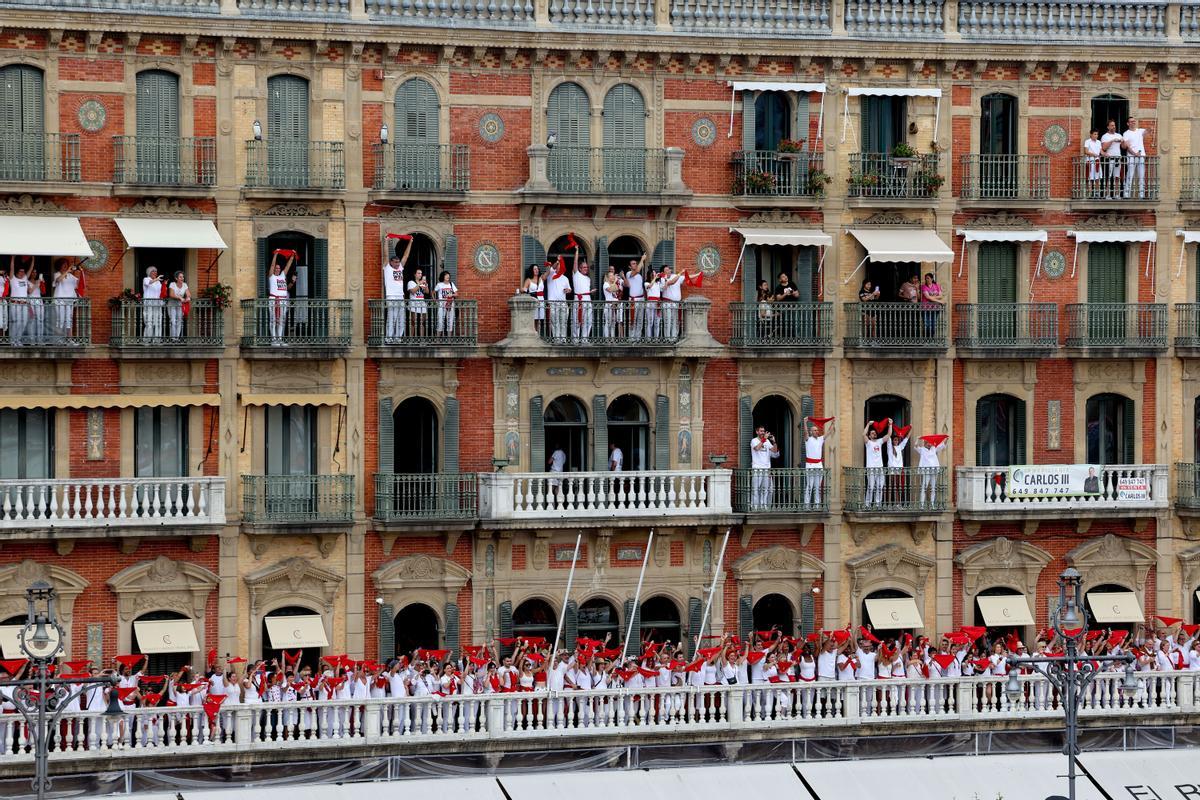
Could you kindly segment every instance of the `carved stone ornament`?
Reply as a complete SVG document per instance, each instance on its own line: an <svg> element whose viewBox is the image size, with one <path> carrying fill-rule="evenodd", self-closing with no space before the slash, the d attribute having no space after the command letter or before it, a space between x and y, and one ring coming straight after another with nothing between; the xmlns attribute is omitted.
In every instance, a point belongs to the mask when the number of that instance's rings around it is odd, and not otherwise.
<svg viewBox="0 0 1200 800"><path fill-rule="evenodd" d="M767 225L801 225L812 224L804 216L786 211L774 210L764 210L753 214L743 222L752 226L756 224Z"/></svg>
<svg viewBox="0 0 1200 800"><path fill-rule="evenodd" d="M897 212L891 211L881 211L853 224L860 225L887 226L918 226L921 224L920 220L909 218Z"/></svg>
<svg viewBox="0 0 1200 800"><path fill-rule="evenodd" d="M934 560L910 551L902 545L892 544L877 549L846 561L850 576L852 602L857 606L868 593L877 589L894 588L909 592L917 599L918 607L922 607L927 576L935 567Z"/></svg>
<svg viewBox="0 0 1200 800"><path fill-rule="evenodd" d="M58 593L60 619L67 625L72 619L74 602L81 592L89 586L89 582L78 574L61 566L44 564L27 559L18 563L0 567L0 620L18 616L24 618L27 612L25 592L30 585L40 580L50 583Z"/></svg>
<svg viewBox="0 0 1200 800"><path fill-rule="evenodd" d="M396 207L378 216L382 219L386 219L449 222L453 219L450 214L441 209L418 203L410 205Z"/></svg>
<svg viewBox="0 0 1200 800"><path fill-rule="evenodd" d="M1141 593L1144 589L1149 570L1157 563L1157 552L1152 548L1135 540L1109 533L1102 536L1091 539L1067 553L1066 562L1081 572L1085 586L1094 586L1108 583L1126 586L1132 590Z"/></svg>
<svg viewBox="0 0 1200 800"><path fill-rule="evenodd" d="M245 582L249 590L251 615L255 615L268 606L277 602L281 605L315 605L327 614L332 613L335 599L340 586L344 580L343 576L316 566L306 558L292 557L246 576Z"/></svg>
<svg viewBox="0 0 1200 800"><path fill-rule="evenodd" d="M1182 587L1185 594L1189 599L1200 583L1200 547L1195 547L1180 553L1178 557L1182 568Z"/></svg>
<svg viewBox="0 0 1200 800"><path fill-rule="evenodd" d="M1074 228L1080 230L1139 230L1146 227L1134 218L1113 211L1112 211L1090 217L1076 224Z"/></svg>
<svg viewBox="0 0 1200 800"><path fill-rule="evenodd" d="M954 560L963 572L963 590L967 600L981 590L994 587L1010 587L1032 598L1035 594L1039 575L1052 558L1048 552L1029 543L1015 541L1003 536L970 547L960 553Z"/></svg>
<svg viewBox="0 0 1200 800"><path fill-rule="evenodd" d="M33 197L30 193L16 196L9 196L0 206L0 212L27 215L60 215L69 213L64 207L56 203Z"/></svg>
<svg viewBox="0 0 1200 800"><path fill-rule="evenodd" d="M825 566L823 562L807 553L781 545L777 545L746 554L732 565L732 573L739 586L739 593L759 597L773 593L781 593L785 596L794 597L809 591L815 581L824 574Z"/></svg>
<svg viewBox="0 0 1200 800"><path fill-rule="evenodd" d="M121 215L147 215L156 217L167 216L182 216L197 217L202 216L201 212L194 208L176 200L163 197L145 199L122 210Z"/></svg>
<svg viewBox="0 0 1200 800"><path fill-rule="evenodd" d="M380 591L410 588L437 588L451 591L455 593L464 587L471 577L471 572L455 562L442 558L425 555L412 555L393 560L380 567L372 576L375 585Z"/></svg>
<svg viewBox="0 0 1200 800"><path fill-rule="evenodd" d="M1027 219L1019 215L1009 213L1005 210L998 213L983 215L970 220L969 227L977 229L981 228L988 229L998 228L1028 230L1033 228L1032 223Z"/></svg>
<svg viewBox="0 0 1200 800"><path fill-rule="evenodd" d="M192 619L203 619L209 595L218 587L219 577L206 568L190 562L174 560L163 555L153 560L141 562L126 568L110 578L107 584L118 597L118 614L121 621L129 621L147 612L161 610L177 611Z"/></svg>
<svg viewBox="0 0 1200 800"><path fill-rule="evenodd" d="M279 203L257 213L257 216L278 217L326 217L330 216L329 210L316 211L307 205L295 203Z"/></svg>

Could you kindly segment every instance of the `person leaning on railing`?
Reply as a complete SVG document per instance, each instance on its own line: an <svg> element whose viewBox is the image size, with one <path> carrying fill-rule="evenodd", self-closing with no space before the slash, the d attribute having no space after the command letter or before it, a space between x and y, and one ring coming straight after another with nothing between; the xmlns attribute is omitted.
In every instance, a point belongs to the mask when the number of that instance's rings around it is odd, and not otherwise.
<svg viewBox="0 0 1200 800"><path fill-rule="evenodd" d="M287 320L291 305L290 290L295 284L296 276L290 272L298 256L294 250L276 249L272 255L267 282L268 296L268 321L272 346L285 346ZM286 262L281 265L278 258L282 255L286 257Z"/></svg>
<svg viewBox="0 0 1200 800"><path fill-rule="evenodd" d="M394 238L397 242L382 267L382 271L385 311L385 324L384 343L390 345L400 343L405 334L406 322L404 269L411 251L413 238L410 234L390 234L385 241L385 248L392 247L388 243ZM406 241L403 255L398 254L399 241Z"/></svg>
<svg viewBox="0 0 1200 800"><path fill-rule="evenodd" d="M10 344L22 347L25 343L25 334L34 316L34 310L30 300L32 288L40 279L35 269L30 273L24 260L18 261L18 256L13 256L10 261L11 277L7 279L8 313ZM32 265L33 261L31 257L22 257Z"/></svg>
<svg viewBox="0 0 1200 800"><path fill-rule="evenodd" d="M60 258L55 263L56 270L54 275L52 292L55 299L54 332L57 340L64 343L70 339L72 332L75 307L78 300L85 292L85 277L81 265L72 266L68 258Z"/></svg>

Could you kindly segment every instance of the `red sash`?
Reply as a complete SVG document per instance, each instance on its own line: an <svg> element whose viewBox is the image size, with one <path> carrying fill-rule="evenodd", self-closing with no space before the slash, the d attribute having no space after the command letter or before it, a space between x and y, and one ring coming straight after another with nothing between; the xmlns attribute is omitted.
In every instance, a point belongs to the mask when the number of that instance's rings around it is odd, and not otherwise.
<svg viewBox="0 0 1200 800"><path fill-rule="evenodd" d="M815 459L806 457L806 463L813 464L822 464L824 460L819 458Z"/></svg>

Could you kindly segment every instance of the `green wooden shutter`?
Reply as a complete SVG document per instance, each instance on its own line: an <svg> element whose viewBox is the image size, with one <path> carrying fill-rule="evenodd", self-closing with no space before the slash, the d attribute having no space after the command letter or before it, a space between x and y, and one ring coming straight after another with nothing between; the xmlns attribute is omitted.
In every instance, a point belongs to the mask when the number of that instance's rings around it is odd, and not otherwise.
<svg viewBox="0 0 1200 800"><path fill-rule="evenodd" d="M1120 455L1120 463L1129 464L1135 463L1136 444L1135 439L1138 428L1135 415L1135 402L1132 398L1123 397L1123 451Z"/></svg>
<svg viewBox="0 0 1200 800"><path fill-rule="evenodd" d="M139 182L171 184L179 181L179 155L179 80L176 74L161 70L148 70L136 74L136 169Z"/></svg>
<svg viewBox="0 0 1200 800"><path fill-rule="evenodd" d="M624 611L622 637L628 634L627 654L636 657L641 653L640 609L633 599L629 597L624 604ZM630 623L631 616L634 621Z"/></svg>
<svg viewBox="0 0 1200 800"><path fill-rule="evenodd" d="M460 406L458 399L453 396L445 399L444 411L443 452L442 472L456 475L459 471Z"/></svg>
<svg viewBox="0 0 1200 800"><path fill-rule="evenodd" d="M378 606L377 638L378 648L377 660L385 662L395 657L395 638L394 621L395 611L393 605L385 603Z"/></svg>
<svg viewBox="0 0 1200 800"><path fill-rule="evenodd" d="M664 395L657 395L655 406L655 469L665 470L670 468L671 437L670 424L670 402L668 397Z"/></svg>
<svg viewBox="0 0 1200 800"><path fill-rule="evenodd" d="M811 592L806 592L801 595L800 600L801 619L800 622L800 633L802 637L806 637L815 631L815 600Z"/></svg>
<svg viewBox="0 0 1200 800"><path fill-rule="evenodd" d="M868 95L860 97L861 129L861 153L874 153L883 152L887 138L885 131L890 127L890 105L883 102L886 98Z"/></svg>
<svg viewBox="0 0 1200 800"><path fill-rule="evenodd" d="M743 642L748 644L753 642L754 621L753 614L753 597L750 595L743 595L739 597L738 606L738 622L739 636Z"/></svg>
<svg viewBox="0 0 1200 800"><path fill-rule="evenodd" d="M392 397L381 397L378 402L377 437L378 460L377 472L384 473L392 473L394 469L394 422L393 417L394 409Z"/></svg>
<svg viewBox="0 0 1200 800"><path fill-rule="evenodd" d="M270 259L270 254L268 240L266 237L256 239L257 265L257 275L258 297L264 298L269 296L268 278Z"/></svg>
<svg viewBox="0 0 1200 800"><path fill-rule="evenodd" d="M754 434L753 413L753 406L750 396L740 396L739 401L738 421L737 466L748 470L751 463L749 451L749 443Z"/></svg>
<svg viewBox="0 0 1200 800"><path fill-rule="evenodd" d="M533 472L541 472L546 470L546 463L544 433L543 398L539 395L531 398L529 403L530 415L529 425L530 431L529 435L530 443L530 459L529 470Z"/></svg>
<svg viewBox="0 0 1200 800"><path fill-rule="evenodd" d="M815 416L815 403L812 395L804 395L801 397L800 412L801 418L799 422L800 426L805 426L805 421L810 417Z"/></svg>
<svg viewBox="0 0 1200 800"><path fill-rule="evenodd" d="M750 304L756 303L757 298L758 265L757 260L757 245L745 245L742 251L743 289L744 302ZM748 314L748 323L751 327L756 314Z"/></svg>
<svg viewBox="0 0 1200 800"><path fill-rule="evenodd" d="M985 443L988 433L985 429L985 419L991 400L985 398L977 401L975 410L976 466L989 466L990 459L985 447Z"/></svg>
<svg viewBox="0 0 1200 800"><path fill-rule="evenodd" d="M594 267L594 273L597 277L597 280L602 284L610 263L608 247L608 238L604 236L596 238L595 247L596 253Z"/></svg>
<svg viewBox="0 0 1200 800"><path fill-rule="evenodd" d="M531 265L535 264L545 272L544 268L544 264L546 260L546 252L544 247L538 239L527 235L522 235L522 274Z"/></svg>
<svg viewBox="0 0 1200 800"><path fill-rule="evenodd" d="M640 192L645 190L646 143L645 130L645 104L641 93L631 84L617 84L606 94L603 108L604 168L605 188L612 192Z"/></svg>
<svg viewBox="0 0 1200 800"><path fill-rule="evenodd" d="M414 78L404 82L396 91L394 107L394 142L396 181L398 187L419 190L435 190L441 187L440 116L440 105L436 91L426 80Z"/></svg>
<svg viewBox="0 0 1200 800"><path fill-rule="evenodd" d="M513 603L509 600L504 600L497 607L499 638L507 639L513 638ZM500 645L500 657L506 657L512 654L514 650L514 645Z"/></svg>
<svg viewBox="0 0 1200 800"><path fill-rule="evenodd" d="M308 175L309 143L309 82L300 76L288 75L277 75L268 79L267 149L268 155L268 176L271 186L307 187L309 183Z"/></svg>
<svg viewBox="0 0 1200 800"><path fill-rule="evenodd" d="M812 247L799 247L796 251L794 274L791 276L792 282L796 289L799 303L812 303L814 299L814 289L816 260L815 255L818 248Z"/></svg>
<svg viewBox="0 0 1200 800"><path fill-rule="evenodd" d="M1122 243L1089 243L1088 248L1088 303L1126 303L1125 247Z"/></svg>
<svg viewBox="0 0 1200 800"><path fill-rule="evenodd" d="M1016 270L1016 247L1010 243L992 242L981 242L978 247L978 288L977 295L979 304L1009 304L1017 302Z"/></svg>
<svg viewBox="0 0 1200 800"><path fill-rule="evenodd" d="M810 101L808 93L802 92L797 94L795 108L795 116L791 139L809 141ZM809 142L806 149L810 151L814 150L813 143Z"/></svg>
<svg viewBox="0 0 1200 800"><path fill-rule="evenodd" d="M44 77L42 71L30 65L10 65L0 69L0 104L0 127L7 135L0 147L0 179L41 180L46 177L46 165L44 139Z"/></svg>
<svg viewBox="0 0 1200 800"><path fill-rule="evenodd" d="M444 244L444 251L443 268L450 272L452 282L457 280L458 254L458 241L456 235L450 234L445 237Z"/></svg>
<svg viewBox="0 0 1200 800"><path fill-rule="evenodd" d="M578 605L576 601L572 600L568 600L565 607L563 630L564 639L562 645L563 648L569 651L574 651L578 634Z"/></svg>
<svg viewBox="0 0 1200 800"><path fill-rule="evenodd" d="M549 96L547 107L547 130L557 133L557 144L548 154L548 178L555 187L562 191L584 192L590 189L590 109L588 97L582 87L575 83L569 82L557 85Z"/></svg>
<svg viewBox="0 0 1200 800"><path fill-rule="evenodd" d="M750 91L742 91L742 150L751 151L756 150L756 92Z"/></svg>
<svg viewBox="0 0 1200 800"><path fill-rule="evenodd" d="M703 604L700 598L690 597L688 601L688 630L686 638L686 651L689 660L693 658L695 653L697 637L703 634L701 627L703 620Z"/></svg>
<svg viewBox="0 0 1200 800"><path fill-rule="evenodd" d="M455 602L447 602L444 610L445 622L445 627L443 647L452 651L452 656L460 650L460 608Z"/></svg>
<svg viewBox="0 0 1200 800"><path fill-rule="evenodd" d="M328 276L328 239L314 239L313 260L309 290L309 297L318 298L325 298L329 297Z"/></svg>
<svg viewBox="0 0 1200 800"><path fill-rule="evenodd" d="M1013 431L1013 446L1011 452L1012 464L1026 464L1026 407L1026 403L1022 400L1014 400L1011 406L1011 424Z"/></svg>
<svg viewBox="0 0 1200 800"><path fill-rule="evenodd" d="M593 469L600 471L606 471L608 467L607 399L607 395L594 395L592 402L593 430Z"/></svg>
<svg viewBox="0 0 1200 800"><path fill-rule="evenodd" d="M656 244L652 252L650 263L652 269L659 270L666 265L675 266L675 244L674 240L662 240Z"/></svg>

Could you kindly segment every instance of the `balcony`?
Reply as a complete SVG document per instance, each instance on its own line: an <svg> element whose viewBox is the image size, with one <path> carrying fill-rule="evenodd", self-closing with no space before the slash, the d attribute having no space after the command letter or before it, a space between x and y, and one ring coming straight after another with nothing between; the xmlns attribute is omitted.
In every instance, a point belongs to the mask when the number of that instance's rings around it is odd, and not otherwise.
<svg viewBox="0 0 1200 800"><path fill-rule="evenodd" d="M142 193L144 189L152 188L157 195L207 194L207 188L216 185L216 139L211 137L168 138L131 136L114 136L113 140L114 156L114 183L119 194Z"/></svg>
<svg viewBox="0 0 1200 800"><path fill-rule="evenodd" d="M242 521L249 524L290 525L348 524L353 521L354 499L354 476L347 474L334 474L320 475L303 474L299 475L242 475Z"/></svg>
<svg viewBox="0 0 1200 800"><path fill-rule="evenodd" d="M1058 345L1058 305L1053 303L1033 304L958 304L954 306L955 343L962 356L970 355L978 357L1042 357L1054 351Z"/></svg>
<svg viewBox="0 0 1200 800"><path fill-rule="evenodd" d="M727 470L664 471L538 473L480 473L479 478L480 518L493 523L566 520L577 522L623 526L642 523L647 519L683 521L699 518L728 517L731 513L731 472Z"/></svg>
<svg viewBox="0 0 1200 800"><path fill-rule="evenodd" d="M830 179L823 169L823 152L786 152L759 150L736 151L732 158L734 178L731 193L737 197L739 206L813 205L822 198Z"/></svg>
<svg viewBox="0 0 1200 800"><path fill-rule="evenodd" d="M609 348L626 352L640 352L661 348L672 348L686 335L688 319L683 304L648 301L599 301L584 303L568 301L545 301L545 319L537 327L541 340L548 344L582 350Z"/></svg>
<svg viewBox="0 0 1200 800"><path fill-rule="evenodd" d="M690 199L692 193L682 182L683 149L677 148L578 147L534 145L527 148L529 159L529 181L519 192L523 203L578 205L678 206Z"/></svg>
<svg viewBox="0 0 1200 800"><path fill-rule="evenodd" d="M225 524L225 479L218 477L192 477L188 478L126 478L7 480L0 481L0 529L6 539L70 538L101 538L113 535L130 535L147 529L181 536L193 528Z"/></svg>
<svg viewBox="0 0 1200 800"><path fill-rule="evenodd" d="M369 299L368 303L369 327L367 346L378 349L380 356L398 358L454 358L472 354L478 343L478 309L476 300L455 300L450 308L438 308L437 301Z"/></svg>
<svg viewBox="0 0 1200 800"><path fill-rule="evenodd" d="M958 516L968 519L1076 518L1093 516L1103 518L1150 516L1168 507L1168 466L1151 465L1115 465L1098 467L1098 491L1091 493L1069 491L1057 496L1009 496L1006 489L1011 479L1009 473L1022 467L960 467L956 469Z"/></svg>
<svg viewBox="0 0 1200 800"><path fill-rule="evenodd" d="M80 138L78 134L50 134L3 131L0 135L0 183L15 183L22 184L19 190L28 192L37 188L31 184L56 183L78 183L81 179L81 155ZM62 191L62 187L54 187L56 191Z"/></svg>
<svg viewBox="0 0 1200 800"><path fill-rule="evenodd" d="M472 473L395 474L391 473L376 473L375 478L374 518L381 523L421 523L420 528L425 530L429 521L462 521L472 524L477 517L478 489L476 475Z"/></svg>
<svg viewBox="0 0 1200 800"><path fill-rule="evenodd" d="M948 347L947 326L947 310L944 305L933 308L923 308L916 304L899 302L871 302L867 303L845 303L846 332L844 346L848 349L868 350L873 355L887 355L905 357L936 355L945 352Z"/></svg>
<svg viewBox="0 0 1200 800"><path fill-rule="evenodd" d="M1176 505L1182 512L1187 511L1191 516L1200 513L1200 463L1179 463L1175 464L1176 472Z"/></svg>
<svg viewBox="0 0 1200 800"><path fill-rule="evenodd" d="M0 298L0 342L0 358L28 358L41 356L62 358L83 357L92 340L91 311L90 298L42 298L24 299Z"/></svg>
<svg viewBox="0 0 1200 800"><path fill-rule="evenodd" d="M908 467L897 470L843 467L844 508L847 512L865 515L883 515L920 516L936 515L949 509L948 467Z"/></svg>
<svg viewBox="0 0 1200 800"><path fill-rule="evenodd" d="M1067 332L1066 347L1084 351L1090 355L1123 357L1142 354L1150 355L1165 350L1168 345L1168 306L1164 304L1130 303L1087 303L1066 305Z"/></svg>
<svg viewBox="0 0 1200 800"><path fill-rule="evenodd" d="M345 189L345 160L344 141L299 141L251 140L246 142L246 188L252 196L286 196L295 191L338 193Z"/></svg>
<svg viewBox="0 0 1200 800"><path fill-rule="evenodd" d="M1084 156L1072 158L1072 200L1087 206L1112 207L1153 203L1159 199L1159 156L1102 158L1096 159Z"/></svg>
<svg viewBox="0 0 1200 800"><path fill-rule="evenodd" d="M789 356L798 352L810 353L831 351L834 329L832 303L775 302L771 303L730 303L731 329L730 346L753 351L766 355Z"/></svg>
<svg viewBox="0 0 1200 800"><path fill-rule="evenodd" d="M144 300L113 300L112 307L110 346L121 349L123 357L144 357L158 359L173 356L188 357L220 351L224 344L224 314L209 300L192 300L187 314L183 314L180 303L150 306Z"/></svg>
<svg viewBox="0 0 1200 800"><path fill-rule="evenodd" d="M241 348L250 350L253 357L295 357L329 358L350 347L352 335L352 303L348 300L312 299L294 299L280 303L267 298L241 300L242 324Z"/></svg>
<svg viewBox="0 0 1200 800"><path fill-rule="evenodd" d="M960 199L964 201L978 201L984 204L1012 205L1049 199L1050 193L1050 156L1042 155L993 154L968 154L961 157L960 165L961 181Z"/></svg>
<svg viewBox="0 0 1200 800"><path fill-rule="evenodd" d="M937 154L925 154L912 157L898 157L882 153L855 153L850 155L849 197L871 200L905 201L928 200L936 197L945 178L939 172L939 158Z"/></svg>
<svg viewBox="0 0 1200 800"><path fill-rule="evenodd" d="M1182 207L1193 209L1200 207L1200 156L1183 156L1181 160L1182 171L1179 200ZM1197 9L1197 18L1200 22L1200 9Z"/></svg>
<svg viewBox="0 0 1200 800"><path fill-rule="evenodd" d="M830 472L827 468L773 468L769 469L734 469L734 493L733 508L735 512L759 515L826 514L829 506Z"/></svg>
<svg viewBox="0 0 1200 800"><path fill-rule="evenodd" d="M384 199L430 199L455 200L464 198L470 187L470 155L467 145L405 144L388 144L378 143L374 145L375 171L373 187L377 196Z"/></svg>
<svg viewBox="0 0 1200 800"><path fill-rule="evenodd" d="M1178 355L1194 357L1200 356L1200 303L1175 304L1176 328L1176 336L1174 344Z"/></svg>

